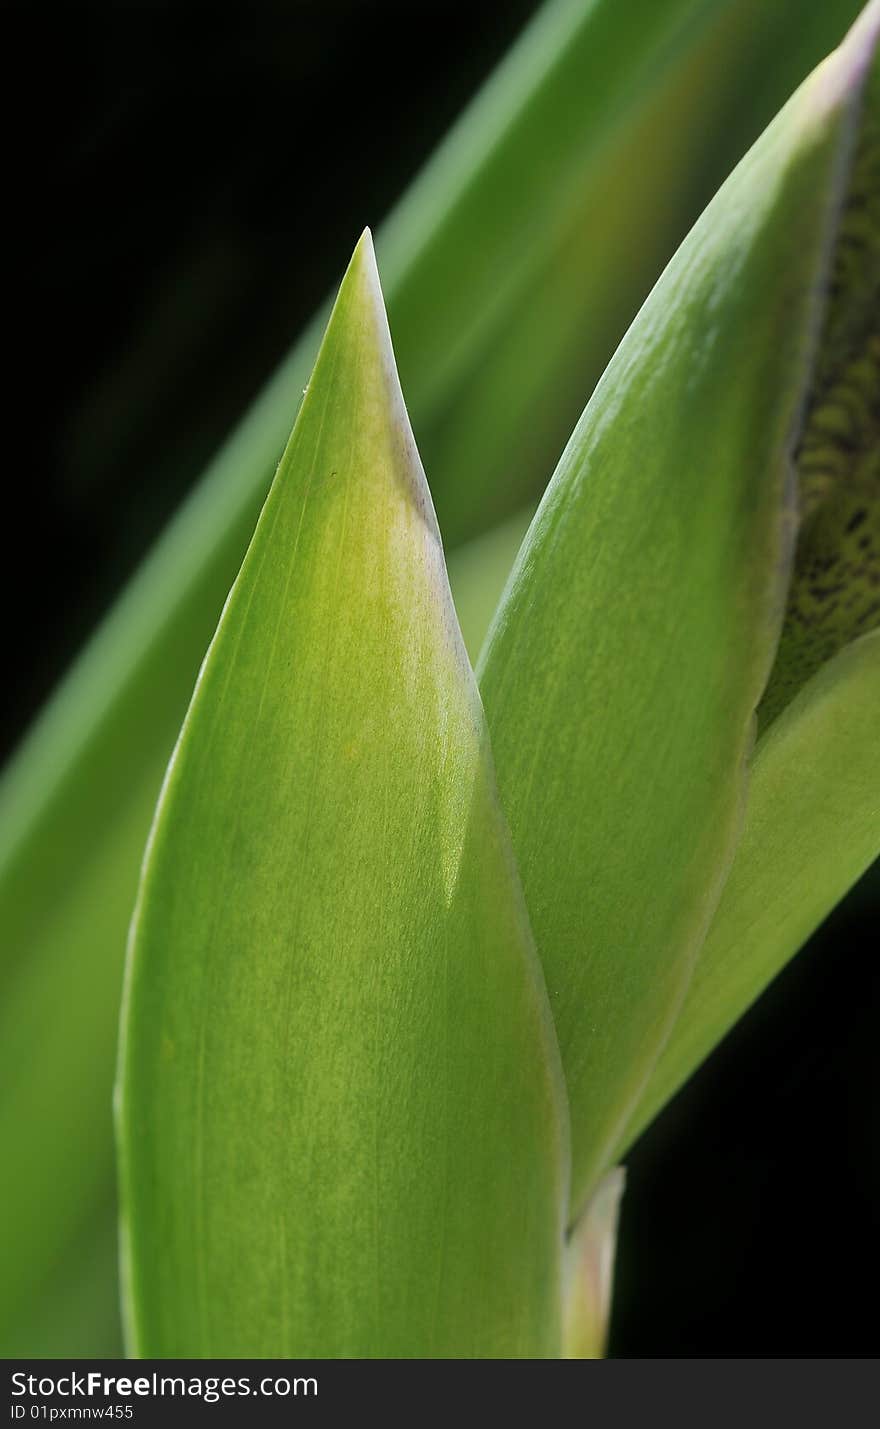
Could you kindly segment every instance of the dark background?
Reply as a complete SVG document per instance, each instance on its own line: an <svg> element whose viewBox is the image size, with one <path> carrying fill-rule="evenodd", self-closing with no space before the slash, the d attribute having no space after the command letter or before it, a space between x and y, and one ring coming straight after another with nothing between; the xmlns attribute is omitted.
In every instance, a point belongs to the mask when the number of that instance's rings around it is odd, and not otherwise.
<svg viewBox="0 0 880 1429"><path fill-rule="evenodd" d="M337 278L364 223L376 225L534 8L528 0L494 4L264 3L231 7L179 3L2 7L7 63L7 310L5 586L8 683L0 723L0 747L5 755L198 472ZM880 1201L876 1034L880 983L875 955L879 878L854 893L648 1134L629 1159L611 1352L621 1356L862 1355L875 1353Z"/></svg>

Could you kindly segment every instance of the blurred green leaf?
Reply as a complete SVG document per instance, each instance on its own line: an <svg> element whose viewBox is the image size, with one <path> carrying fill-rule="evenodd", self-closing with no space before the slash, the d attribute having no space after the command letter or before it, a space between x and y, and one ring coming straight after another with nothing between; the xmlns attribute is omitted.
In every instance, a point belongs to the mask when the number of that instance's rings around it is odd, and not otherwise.
<svg viewBox="0 0 880 1429"><path fill-rule="evenodd" d="M455 620L433 509L400 393L369 235L363 236L343 282L304 404L203 669L168 775L150 841L133 928L122 1054L120 1143L129 1314L133 1349L144 1356L534 1356L560 1352L560 1275L567 1183L565 1103L552 1023L497 795L479 697Z"/></svg>
<svg viewBox="0 0 880 1429"><path fill-rule="evenodd" d="M122 1358L123 1348L118 1300L108 1294L108 1287L117 1281L118 1227L112 1186L107 1185L107 1200L93 1206L91 1220L77 1239L65 1244L51 1266L49 1275L20 1300L16 1317L9 1331L5 1347L9 1359L48 1358L59 1344L64 1345L69 1358L93 1358L96 1345L106 1357Z"/></svg>
<svg viewBox="0 0 880 1429"><path fill-rule="evenodd" d="M448 559L448 573L460 626L469 656L476 661L504 587L533 515L534 507L517 513L492 530L453 551Z"/></svg>
<svg viewBox="0 0 880 1429"><path fill-rule="evenodd" d="M447 538L459 541L537 494L587 394L645 291L713 189L797 81L843 31L857 0L557 0L542 11L384 226L380 244L401 364ZM0 939L4 964L0 1022L0 1136L18 1152L1 1175L5 1222L0 1274L0 1349L17 1344L24 1306L59 1300L57 1278L110 1195L111 1140L109 1106L122 952L143 847L161 778L204 651L242 557L317 347L322 320L316 320L235 433L73 670L0 784ZM63 1331L45 1308L46 1337L32 1352L67 1354L88 1308ZM461 605L475 642L489 601L470 577ZM486 577L495 593L496 560Z"/></svg>
<svg viewBox="0 0 880 1429"><path fill-rule="evenodd" d="M795 517L790 452L811 375L820 294L864 75L864 45L830 60L797 94L723 187L661 278L611 363L569 444L528 535L483 655L480 678L502 793L556 1022L572 1111L573 1209L576 1213L613 1154L674 1020L737 844L754 716L779 638Z"/></svg>
<svg viewBox="0 0 880 1429"><path fill-rule="evenodd" d="M389 290L391 322L446 545L452 547L540 494L585 401L658 274L720 184L805 76L840 39L860 8L860 0L684 0L601 0L549 7L532 31L535 50L515 54L482 96L483 137L471 144L476 105L410 195L412 210L426 225L417 278L397 281L399 248L409 244L407 226L391 226L378 251ZM533 58L552 38L554 57L539 85ZM471 161L472 181L452 194L443 181ZM500 116L508 128L503 143L484 142L501 131ZM432 334L432 350L426 361L424 334Z"/></svg>

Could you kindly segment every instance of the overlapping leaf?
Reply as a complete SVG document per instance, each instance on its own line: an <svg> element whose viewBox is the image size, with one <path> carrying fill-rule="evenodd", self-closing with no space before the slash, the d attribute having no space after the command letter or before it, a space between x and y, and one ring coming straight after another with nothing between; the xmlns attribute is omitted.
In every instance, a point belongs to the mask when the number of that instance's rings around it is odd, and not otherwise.
<svg viewBox="0 0 880 1429"><path fill-rule="evenodd" d="M615 1151L676 1015L738 839L753 721L779 637L796 513L791 455L811 377L830 251L852 165L852 146L873 39L869 23L803 87L724 186L659 282L608 369L573 436L529 533L481 663L481 678L502 790L558 1031L572 1109L575 1210Z"/></svg>
<svg viewBox="0 0 880 1429"><path fill-rule="evenodd" d="M880 743L877 739L877 717L880 706L880 635L873 633L848 646L817 673L760 740L751 769L745 826L731 873L699 959L683 1007L625 1139L630 1144L772 979L880 852ZM834 968L829 975L845 977L845 969Z"/></svg>
<svg viewBox="0 0 880 1429"><path fill-rule="evenodd" d="M680 1015L626 1139L631 1140L708 1053L880 852L880 767L875 727L880 703L880 644L870 631L880 624L880 68L875 59L856 116L858 129L835 238L821 340L797 448L800 526L780 645L758 712L760 735L751 770L746 822L736 859ZM846 45L856 69L876 47L880 8L872 5Z"/></svg>
<svg viewBox="0 0 880 1429"><path fill-rule="evenodd" d="M715 185L809 65L838 37L859 0L786 0L770 7L761 0L559 0L543 12L382 231L388 283L407 381L447 532L461 537L542 484L550 462L619 333L662 262ZM226 448L47 711L0 788L0 933L5 967L0 1015L0 1134L18 1153L3 1174L4 1235L0 1289L0 1343L10 1353L70 1353L92 1307L89 1248L112 1197L109 1099L122 947L144 841L164 768L200 659L241 556L316 347L320 325L315 323ZM486 601L471 580L469 609L481 620ZM71 1304L66 1322L48 1307Z"/></svg>

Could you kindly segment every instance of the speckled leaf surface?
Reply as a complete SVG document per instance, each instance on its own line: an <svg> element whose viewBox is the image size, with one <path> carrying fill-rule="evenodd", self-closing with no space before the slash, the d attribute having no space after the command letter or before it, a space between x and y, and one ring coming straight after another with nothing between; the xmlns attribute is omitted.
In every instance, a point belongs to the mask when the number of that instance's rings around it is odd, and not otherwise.
<svg viewBox="0 0 880 1429"><path fill-rule="evenodd" d="M546 1355L560 1350L560 1276L567 1183L566 1120L555 1039L493 775L480 702L453 612L433 510L400 394L369 237L365 234L345 277L306 397L256 533L205 662L160 801L132 931L120 1080L119 1123L130 1344L144 1356Z"/></svg>

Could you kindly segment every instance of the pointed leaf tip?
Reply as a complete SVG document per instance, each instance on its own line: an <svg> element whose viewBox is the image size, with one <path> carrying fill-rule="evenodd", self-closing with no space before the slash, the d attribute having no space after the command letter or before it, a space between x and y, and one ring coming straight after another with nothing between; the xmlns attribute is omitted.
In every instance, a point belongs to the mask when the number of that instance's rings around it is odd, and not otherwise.
<svg viewBox="0 0 880 1429"><path fill-rule="evenodd" d="M203 669L158 810L132 932L121 1066L120 1153L131 1341L140 1354L199 1356L505 1356L557 1354L561 1345L561 1279L567 1172L563 1091L549 1010L498 799L481 706L457 629L430 500L398 385L369 233L364 234L346 273L296 425Z"/></svg>
<svg viewBox="0 0 880 1429"><path fill-rule="evenodd" d="M381 286L371 229L367 225L363 230L354 248L347 272L357 276L381 292Z"/></svg>
<svg viewBox="0 0 880 1429"><path fill-rule="evenodd" d="M351 434L348 446L342 439L329 469L339 475L338 459L372 495L374 515L381 510L391 513L405 503L418 518L422 555L434 567L441 604L450 603L440 537L432 500L404 401L370 228L365 228L347 266L331 313L304 402L312 412L319 402L330 432ZM301 436L298 419L279 467L279 473L298 470L300 463L294 453ZM398 536L407 541L408 525L397 523ZM415 542L409 552L410 557L420 544Z"/></svg>
<svg viewBox="0 0 880 1429"><path fill-rule="evenodd" d="M865 7L842 42L841 49L849 51L854 58L855 63L861 63L862 74L873 62L880 39L880 0L870 0Z"/></svg>

